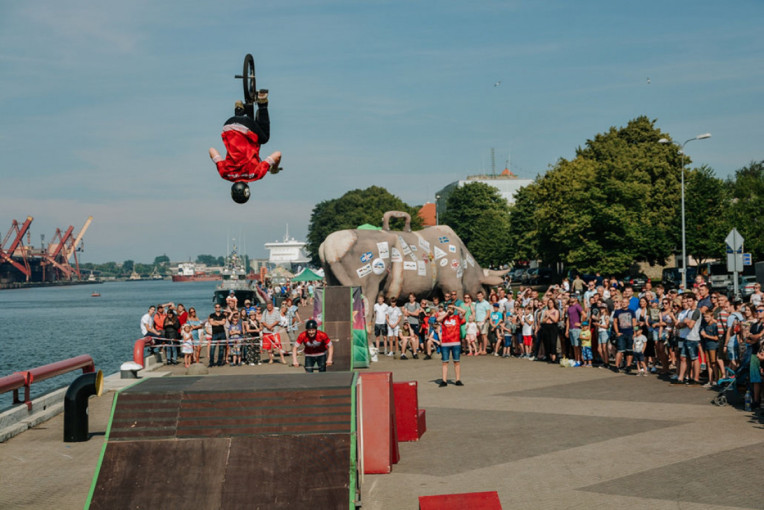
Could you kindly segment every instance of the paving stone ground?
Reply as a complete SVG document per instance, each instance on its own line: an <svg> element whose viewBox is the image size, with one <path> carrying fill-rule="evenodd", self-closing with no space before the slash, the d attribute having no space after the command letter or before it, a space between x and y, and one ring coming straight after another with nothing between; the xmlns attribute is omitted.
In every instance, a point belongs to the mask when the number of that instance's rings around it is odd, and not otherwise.
<svg viewBox="0 0 764 510"><path fill-rule="evenodd" d="M699 387L672 386L652 376L646 378L587 368L567 368L535 362L491 357L463 358L463 387L438 388L441 361L379 359L370 370L393 372L395 381L418 380L420 407L426 409L428 429L420 441L400 444L401 460L388 475L365 475L362 484L364 510L418 509L418 496L496 490L504 508L639 508L661 509L764 508L764 496L760 482L764 466L764 424L760 418L732 407L716 407L709 403L716 393ZM45 508L72 509L84 506L103 442L113 393L90 400L90 431L95 435L86 443L63 443L61 415L0 445L0 509ZM292 372L302 370L282 365L213 368L211 374ZM172 367L172 375L182 375L183 367Z"/></svg>

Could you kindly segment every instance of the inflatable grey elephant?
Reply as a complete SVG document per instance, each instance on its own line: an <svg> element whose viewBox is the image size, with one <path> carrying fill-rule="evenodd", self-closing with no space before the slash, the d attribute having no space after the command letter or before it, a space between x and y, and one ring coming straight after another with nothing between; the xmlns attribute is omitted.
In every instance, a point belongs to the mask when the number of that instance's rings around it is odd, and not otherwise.
<svg viewBox="0 0 764 510"><path fill-rule="evenodd" d="M384 214L382 230L342 230L331 233L319 247L319 255L329 285L358 286L366 299L367 325L369 325L371 308L368 301L373 302L381 292L386 298L397 297L404 299L412 292L420 299L456 290L460 299L466 291L473 295L488 286L501 284L506 271L494 271L481 268L460 239L449 226L434 226L415 232L410 230L410 216L405 212L390 211ZM406 225L403 231L389 231L389 221L391 217L405 218Z"/></svg>

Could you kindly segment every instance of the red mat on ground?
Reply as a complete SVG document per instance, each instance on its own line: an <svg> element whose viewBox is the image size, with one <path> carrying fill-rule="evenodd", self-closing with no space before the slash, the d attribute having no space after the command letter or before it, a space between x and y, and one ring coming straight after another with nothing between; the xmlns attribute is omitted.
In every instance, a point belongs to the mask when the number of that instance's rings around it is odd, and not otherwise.
<svg viewBox="0 0 764 510"><path fill-rule="evenodd" d="M362 442L363 468L365 474L382 474L391 473L392 465L398 462L399 455L392 376L392 372L367 372L359 374L361 382L360 403Z"/></svg>
<svg viewBox="0 0 764 510"><path fill-rule="evenodd" d="M425 411L418 408L418 386L416 381L393 383L395 408L396 424L399 441L418 441L426 430Z"/></svg>
<svg viewBox="0 0 764 510"><path fill-rule="evenodd" d="M481 492L457 494L451 494L432 496L423 496L419 497L419 510L426 510L500 510L502 509L498 494L495 490L488 492Z"/></svg>

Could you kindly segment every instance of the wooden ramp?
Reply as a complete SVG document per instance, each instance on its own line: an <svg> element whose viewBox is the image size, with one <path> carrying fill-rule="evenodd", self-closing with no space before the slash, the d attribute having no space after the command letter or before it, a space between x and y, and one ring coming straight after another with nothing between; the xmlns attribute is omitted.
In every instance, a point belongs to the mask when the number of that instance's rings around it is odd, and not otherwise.
<svg viewBox="0 0 764 510"><path fill-rule="evenodd" d="M96 473L88 504L93 509L145 508L252 509L307 508L326 509L354 508L361 502L357 471L355 397L356 376L353 372L332 373L151 378L124 390L116 397L101 463Z"/></svg>

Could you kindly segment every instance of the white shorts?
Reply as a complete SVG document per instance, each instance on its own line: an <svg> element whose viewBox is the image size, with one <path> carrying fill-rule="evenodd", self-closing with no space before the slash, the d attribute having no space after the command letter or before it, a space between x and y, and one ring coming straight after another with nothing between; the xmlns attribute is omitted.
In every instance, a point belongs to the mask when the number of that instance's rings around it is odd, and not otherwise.
<svg viewBox="0 0 764 510"><path fill-rule="evenodd" d="M400 327L398 326L394 328L391 328L389 325L388 328L388 336L398 337L399 335Z"/></svg>

